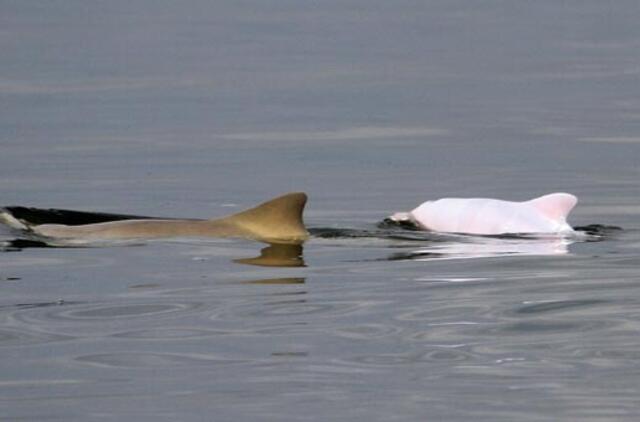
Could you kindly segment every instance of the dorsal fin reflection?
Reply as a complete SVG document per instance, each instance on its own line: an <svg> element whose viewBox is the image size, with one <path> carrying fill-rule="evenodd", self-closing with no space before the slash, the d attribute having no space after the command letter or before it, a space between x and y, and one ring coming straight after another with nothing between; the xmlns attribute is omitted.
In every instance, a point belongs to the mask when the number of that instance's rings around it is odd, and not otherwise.
<svg viewBox="0 0 640 422"><path fill-rule="evenodd" d="M306 266L303 257L303 246L298 244L271 244L261 250L259 256L248 258L234 259L233 262L251 265L271 267L302 267Z"/></svg>

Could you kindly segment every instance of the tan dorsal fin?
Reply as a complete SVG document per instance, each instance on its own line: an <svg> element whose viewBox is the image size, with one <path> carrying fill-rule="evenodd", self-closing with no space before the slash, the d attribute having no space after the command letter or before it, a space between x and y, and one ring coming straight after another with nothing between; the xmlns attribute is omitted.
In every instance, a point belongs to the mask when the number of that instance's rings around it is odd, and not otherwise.
<svg viewBox="0 0 640 422"><path fill-rule="evenodd" d="M276 243L296 243L304 241L309 237L303 221L303 212L307 199L307 194L300 192L294 192L277 197L252 208L221 219L225 222L247 231L257 238Z"/></svg>
<svg viewBox="0 0 640 422"><path fill-rule="evenodd" d="M553 193L536 198L535 198L527 202L536 208L540 212L550 219L564 221L568 215L577 203L577 198L573 195L566 193Z"/></svg>

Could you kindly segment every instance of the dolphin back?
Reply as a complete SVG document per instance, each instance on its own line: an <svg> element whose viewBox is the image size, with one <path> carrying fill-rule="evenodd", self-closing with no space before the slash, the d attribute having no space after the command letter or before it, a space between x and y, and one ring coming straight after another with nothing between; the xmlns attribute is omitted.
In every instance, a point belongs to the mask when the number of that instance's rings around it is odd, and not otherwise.
<svg viewBox="0 0 640 422"><path fill-rule="evenodd" d="M47 209L19 206L8 206L0 209L0 216L4 217L3 223L10 217L19 221L23 225L27 227L35 226L45 224L60 224L72 226L80 225L101 223L114 221L152 219L159 217L141 216L137 215L104 213L87 211L83 211L51 208Z"/></svg>
<svg viewBox="0 0 640 422"><path fill-rule="evenodd" d="M170 237L237 237L253 239L273 243L300 243L309 238L302 217L307 198L306 194L297 192L280 196L250 209L225 217L207 220L157 218L124 214L112 214L54 209L43 209L23 207L6 207L0 210L0 222L13 228L30 232L47 238L64 239L72 243L118 239L135 239Z"/></svg>

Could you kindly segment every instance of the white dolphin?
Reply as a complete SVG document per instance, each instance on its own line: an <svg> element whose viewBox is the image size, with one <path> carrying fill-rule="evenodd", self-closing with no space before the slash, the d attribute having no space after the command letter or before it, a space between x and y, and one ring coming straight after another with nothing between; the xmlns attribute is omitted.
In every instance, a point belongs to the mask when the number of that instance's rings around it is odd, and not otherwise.
<svg viewBox="0 0 640 422"><path fill-rule="evenodd" d="M433 201L427 201L408 213L397 213L390 217L395 222L410 222L422 229L431 231L480 235L521 234L569 234L575 232L566 220L568 215L577 203L577 198L573 195L566 193L553 193L522 202L516 202L485 198L445 198Z"/></svg>

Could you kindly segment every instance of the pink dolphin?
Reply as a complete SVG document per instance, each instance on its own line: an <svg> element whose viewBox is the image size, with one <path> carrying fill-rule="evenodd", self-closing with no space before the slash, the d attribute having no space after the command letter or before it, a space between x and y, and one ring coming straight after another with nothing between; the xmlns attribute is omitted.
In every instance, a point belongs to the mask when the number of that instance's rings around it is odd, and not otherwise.
<svg viewBox="0 0 640 422"><path fill-rule="evenodd" d="M573 229L566 221L568 215L577 203L577 198L573 195L566 193L552 193L528 201L516 202L484 198L445 198L433 201L427 201L408 213L396 213L390 218L395 221L410 221L425 230L441 232L460 233L483 235L492 235L514 233L547 233L566 234L573 233Z"/></svg>

